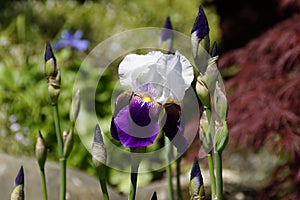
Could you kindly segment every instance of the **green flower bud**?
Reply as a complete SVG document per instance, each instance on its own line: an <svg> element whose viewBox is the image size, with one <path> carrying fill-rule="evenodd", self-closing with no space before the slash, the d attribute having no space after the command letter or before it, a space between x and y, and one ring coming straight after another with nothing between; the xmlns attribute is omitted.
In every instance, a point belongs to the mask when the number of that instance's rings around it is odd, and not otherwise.
<svg viewBox="0 0 300 200"><path fill-rule="evenodd" d="M92 146L92 160L95 168L100 178L105 179L106 177L106 161L107 155L105 146L104 142L99 125L97 124L95 129L94 140Z"/></svg>
<svg viewBox="0 0 300 200"><path fill-rule="evenodd" d="M222 152L228 143L229 136L227 122L225 121L223 121L222 124L217 123L216 126L215 143L214 151L219 153L223 153Z"/></svg>
<svg viewBox="0 0 300 200"><path fill-rule="evenodd" d="M24 193L24 189L23 185L20 185L16 186L13 190L11 194L11 196L10 200L24 200L24 195L25 197Z"/></svg>
<svg viewBox="0 0 300 200"><path fill-rule="evenodd" d="M210 153L213 147L213 141L212 130L212 126L213 125L209 124L207 117L206 112L203 112L200 121L199 138L201 142L202 146L206 154Z"/></svg>
<svg viewBox="0 0 300 200"><path fill-rule="evenodd" d="M73 98L71 107L70 112L70 121L73 125L74 124L78 116L80 108L80 90L77 90Z"/></svg>
<svg viewBox="0 0 300 200"><path fill-rule="evenodd" d="M214 90L217 79L218 81L219 71L216 64L217 58L218 57L214 57L214 58L209 59L208 65L205 73L202 79L205 82L210 93L211 95Z"/></svg>
<svg viewBox="0 0 300 200"><path fill-rule="evenodd" d="M64 157L67 159L71 152L73 148L74 141L73 136L73 132L71 129L69 132L65 131L63 133L64 149Z"/></svg>
<svg viewBox="0 0 300 200"><path fill-rule="evenodd" d="M209 94L207 86L203 80L202 81L200 76L197 77L196 87L196 91L199 98L203 106L208 107L206 108L210 108L210 94Z"/></svg>
<svg viewBox="0 0 300 200"><path fill-rule="evenodd" d="M214 93L214 104L215 110L217 114L219 121L226 121L228 110L228 106L227 99L225 95L221 89L219 85L219 81L218 83L217 81L216 86Z"/></svg>
<svg viewBox="0 0 300 200"><path fill-rule="evenodd" d="M35 148L35 152L36 158L38 162L40 169L43 170L44 168L44 167L46 160L47 154L47 150L45 144L44 139L40 131L39 130L37 140Z"/></svg>
<svg viewBox="0 0 300 200"><path fill-rule="evenodd" d="M56 76L54 77L55 76L50 76L48 79L48 92L51 99L52 104L57 104L59 95L60 93L60 87L61 77L60 70L58 70L58 72Z"/></svg>

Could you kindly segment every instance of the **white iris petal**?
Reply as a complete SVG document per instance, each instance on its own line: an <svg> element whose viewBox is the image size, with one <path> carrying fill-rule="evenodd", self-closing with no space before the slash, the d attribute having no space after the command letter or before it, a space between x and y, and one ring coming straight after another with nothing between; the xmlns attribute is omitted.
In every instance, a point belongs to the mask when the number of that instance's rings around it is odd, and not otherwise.
<svg viewBox="0 0 300 200"><path fill-rule="evenodd" d="M164 54L159 51L153 51L145 55L130 54L126 56L119 66L119 70L120 82L121 86L125 89L129 89L136 92L146 84L151 84L155 88L157 95L153 98L160 103L164 103L168 101L173 101L178 102L182 100L184 96L186 90L189 88L194 76L192 65L190 63L186 58L177 51L176 50L175 55L169 54Z"/></svg>

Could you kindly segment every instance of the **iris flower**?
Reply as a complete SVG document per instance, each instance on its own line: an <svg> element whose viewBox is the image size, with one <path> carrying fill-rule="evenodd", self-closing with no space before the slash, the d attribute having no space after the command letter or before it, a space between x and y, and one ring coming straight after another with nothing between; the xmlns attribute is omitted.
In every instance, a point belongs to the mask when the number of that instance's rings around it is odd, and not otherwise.
<svg viewBox="0 0 300 200"><path fill-rule="evenodd" d="M119 141L124 146L128 148L135 148L148 146L154 143L160 129L160 123L166 135L177 148L178 152L183 152L187 146L187 142L181 132L181 112L180 103L184 97L185 91L189 88L194 77L193 68L189 61L177 51L173 54L164 54L159 51L153 51L145 55L130 54L125 57L119 66L119 75L121 87L126 90L119 95L116 101L114 114L111 123L111 134L113 138ZM162 121L160 115L164 109L165 114Z"/></svg>
<svg viewBox="0 0 300 200"><path fill-rule="evenodd" d="M70 47L75 49L79 51L85 51L89 46L89 41L87 40L82 40L83 33L81 30L77 30L74 34L69 30L65 30L67 31L63 31L61 35L61 39L58 42L54 43L54 49L58 50L59 49L66 47Z"/></svg>

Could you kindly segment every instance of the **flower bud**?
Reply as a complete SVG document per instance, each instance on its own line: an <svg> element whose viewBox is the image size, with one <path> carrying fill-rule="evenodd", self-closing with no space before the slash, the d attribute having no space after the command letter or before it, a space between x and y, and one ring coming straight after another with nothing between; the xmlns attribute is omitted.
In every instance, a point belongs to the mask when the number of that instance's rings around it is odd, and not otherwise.
<svg viewBox="0 0 300 200"><path fill-rule="evenodd" d="M24 192L24 174L23 167L22 165L15 180L14 184L14 188L11 194L11 200L24 200L25 197Z"/></svg>
<svg viewBox="0 0 300 200"><path fill-rule="evenodd" d="M54 77L55 76L50 76L48 79L48 91L52 104L57 104L59 95L60 93L60 84L61 80L60 71L60 70L57 71L57 75Z"/></svg>
<svg viewBox="0 0 300 200"><path fill-rule="evenodd" d="M229 136L227 122L225 121L223 121L222 124L217 123L216 126L215 143L214 151L219 153L223 153L222 152L226 146L228 142Z"/></svg>
<svg viewBox="0 0 300 200"><path fill-rule="evenodd" d="M208 108L212 107L210 105L210 94L209 94L207 86L204 81L202 81L200 76L197 77L196 87L196 91L199 98L203 106Z"/></svg>
<svg viewBox="0 0 300 200"><path fill-rule="evenodd" d="M213 148L213 143L212 128L212 123L209 124L208 121L207 117L206 112L203 112L200 121L199 138L201 142L202 146L206 154L210 153Z"/></svg>
<svg viewBox="0 0 300 200"><path fill-rule="evenodd" d="M214 93L214 104L215 110L217 114L219 121L226 121L228 110L228 106L227 99L225 95L221 89L219 85L219 81L218 83L217 81Z"/></svg>
<svg viewBox="0 0 300 200"><path fill-rule="evenodd" d="M156 192L154 192L151 198L151 200L157 200L157 196Z"/></svg>
<svg viewBox="0 0 300 200"><path fill-rule="evenodd" d="M160 41L159 42L159 47L168 51L168 52L172 52L174 36L174 33L173 33L171 21L169 15L166 19L165 25L161 33Z"/></svg>
<svg viewBox="0 0 300 200"><path fill-rule="evenodd" d="M57 66L56 59L52 50L51 46L49 42L47 42L46 47L44 59L45 63L45 73L47 77L52 76L56 76L57 72Z"/></svg>
<svg viewBox="0 0 300 200"><path fill-rule="evenodd" d="M205 196L203 181L202 175L201 172L198 161L197 157L196 159L195 157L194 161L190 176L190 190L189 188L190 195L192 200L201 199Z"/></svg>
<svg viewBox="0 0 300 200"><path fill-rule="evenodd" d="M204 76L203 75L202 79L206 84L209 92L211 95L213 91L214 92L216 81L218 80L219 72L219 71L216 65L216 59L210 59Z"/></svg>
<svg viewBox="0 0 300 200"><path fill-rule="evenodd" d="M198 53L199 42L203 39L205 38L206 43L204 47L206 51L208 51L209 45L209 27L207 19L204 11L202 6L200 6L199 9L198 14L195 21L191 32L192 36L192 42L194 55L196 56Z"/></svg>
<svg viewBox="0 0 300 200"><path fill-rule="evenodd" d="M216 57L217 55L217 45L216 40L213 44L213 46L211 52L211 57Z"/></svg>
<svg viewBox="0 0 300 200"><path fill-rule="evenodd" d="M68 131L70 132L64 131L63 133L64 149L64 157L67 159L71 152L73 148L74 141L73 136L73 130Z"/></svg>
<svg viewBox="0 0 300 200"><path fill-rule="evenodd" d="M73 98L71 107L70 112L70 121L73 125L74 124L78 116L80 109L80 90L77 90Z"/></svg>
<svg viewBox="0 0 300 200"><path fill-rule="evenodd" d="M45 163L47 155L47 150L45 144L44 139L40 131L39 130L37 140L35 148L35 152L36 158L38 162L40 169L43 170L44 168Z"/></svg>
<svg viewBox="0 0 300 200"><path fill-rule="evenodd" d="M106 177L106 161L107 155L105 146L104 142L99 125L97 124L95 129L94 140L92 146L92 160L95 168L100 178L105 179Z"/></svg>

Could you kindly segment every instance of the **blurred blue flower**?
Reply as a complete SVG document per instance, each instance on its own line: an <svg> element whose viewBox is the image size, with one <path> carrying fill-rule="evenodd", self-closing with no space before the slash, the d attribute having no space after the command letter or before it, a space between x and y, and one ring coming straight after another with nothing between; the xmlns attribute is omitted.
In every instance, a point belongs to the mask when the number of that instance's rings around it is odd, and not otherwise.
<svg viewBox="0 0 300 200"><path fill-rule="evenodd" d="M74 34L69 30L64 30L61 35L61 39L52 46L57 50L66 47L70 47L75 49L79 51L85 51L89 46L89 41L87 40L82 40L83 33L81 30L77 30Z"/></svg>

